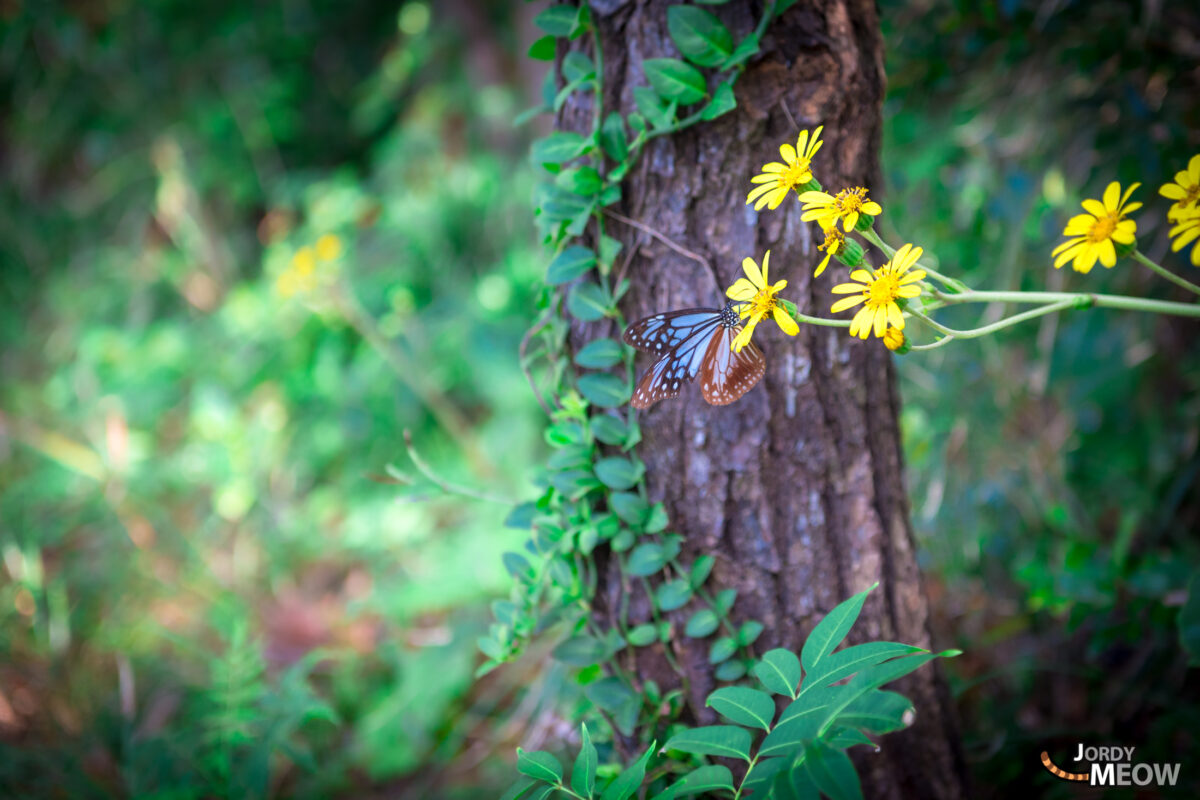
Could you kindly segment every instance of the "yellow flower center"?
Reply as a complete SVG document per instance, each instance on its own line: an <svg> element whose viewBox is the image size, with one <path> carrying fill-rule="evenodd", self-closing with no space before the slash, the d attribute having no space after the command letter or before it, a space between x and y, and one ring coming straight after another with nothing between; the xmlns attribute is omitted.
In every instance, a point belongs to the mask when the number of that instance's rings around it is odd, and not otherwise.
<svg viewBox="0 0 1200 800"><path fill-rule="evenodd" d="M844 243L845 238L841 231L835 228L831 228L825 231L825 241L817 247L822 251L827 251L832 254L836 254Z"/></svg>
<svg viewBox="0 0 1200 800"><path fill-rule="evenodd" d="M845 216L850 213L855 212L860 212L863 204L866 199L867 189L863 187L856 187L841 190L835 198L835 206L840 216Z"/></svg>
<svg viewBox="0 0 1200 800"><path fill-rule="evenodd" d="M1096 218L1087 235L1089 242L1094 243L1098 243L1106 240L1110 238L1115 230L1121 215L1114 212L1109 212L1106 216Z"/></svg>
<svg viewBox="0 0 1200 800"><path fill-rule="evenodd" d="M1185 195L1181 200L1177 201L1177 205L1182 208L1195 203L1200 199L1200 183L1185 187L1180 187L1185 189Z"/></svg>
<svg viewBox="0 0 1200 800"><path fill-rule="evenodd" d="M762 288L749 302L750 308L750 316L761 318L766 316L773 311L777 303L774 296L776 291L771 287Z"/></svg>
<svg viewBox="0 0 1200 800"><path fill-rule="evenodd" d="M866 303L869 307L882 307L894 302L899 295L900 289L900 278L889 270L881 269L865 291Z"/></svg>
<svg viewBox="0 0 1200 800"><path fill-rule="evenodd" d="M798 157L795 161L791 162L784 171L780 174L779 181L780 185L790 188L794 187L802 182L806 182L809 176L810 166L809 159L802 157Z"/></svg>

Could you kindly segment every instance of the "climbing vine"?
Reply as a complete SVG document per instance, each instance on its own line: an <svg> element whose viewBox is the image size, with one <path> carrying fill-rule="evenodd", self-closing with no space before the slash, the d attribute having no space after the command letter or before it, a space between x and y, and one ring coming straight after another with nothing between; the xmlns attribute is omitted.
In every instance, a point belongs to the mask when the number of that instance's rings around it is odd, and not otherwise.
<svg viewBox="0 0 1200 800"><path fill-rule="evenodd" d="M631 284L624 274L632 257L607 230L608 223L635 224L610 208L622 198L622 182L652 140L713 120L735 109L734 86L769 24L795 0L768 2L754 30L739 39L710 11L693 5L674 5L667 10L668 31L681 57L644 60L645 85L632 89L637 112L626 115L604 109L604 51L587 5L553 5L534 20L545 35L532 45L529 56L554 63L542 87L541 105L522 114L520 122L542 113L558 114L573 95L591 96L591 124L588 132L557 131L533 143L531 158L543 174L533 199L538 235L551 251L536 320L522 344L522 367L550 421L544 436L552 450L539 483L541 496L514 509L506 524L531 531L521 551L504 554L504 564L515 581L509 598L493 604L494 622L478 644L486 656L480 675L518 656L533 638L548 631L567 631L552 651L555 659L577 669L595 715L581 729L582 747L569 783L564 783L561 765L550 754L519 752L518 767L526 777L506 796L544 798L558 791L573 797L624 800L647 787L661 798L721 790L736 797L772 786L777 772L785 776L780 785L807 785L800 764L831 764L844 780L845 747L870 742L858 730L884 732L902 727L907 701L877 687L935 657L909 645L874 643L869 654L852 647L831 655L857 616L866 592L840 606L815 630L802 656L778 649L757 657L754 646L764 627L759 621L733 622L736 591L706 588L715 559L709 554L683 564L680 536L672 532L663 504L650 502L636 447L641 439L636 413L629 405L634 375L633 350L617 338L626 323L617 305ZM718 682L733 683L754 674L768 691L791 697L791 705L773 725L774 699L758 689L727 685L709 696L708 704L738 725L688 729L678 723L689 678L676 659L675 644L681 637L708 641L708 659ZM636 677L634 650L657 645L678 676L679 688L668 691ZM853 676L871 665L879 665L878 683L853 679L862 692L834 709L815 688ZM572 355L566 343L571 322L606 324L615 335L593 339ZM641 756L629 765L598 763L597 740L610 761L619 759L615 748L603 746L615 734L641 743ZM601 569L619 576L618 608L595 614ZM736 786L728 767L702 762L704 756L742 757L749 764ZM838 715L854 712L883 714L888 723L855 727ZM629 605L636 590L648 598L649 620L633 619ZM646 773L657 740L676 755ZM767 733L753 758L748 724ZM584 38L590 46L570 50L565 43ZM820 672L826 656L842 666ZM802 664L809 676L798 693Z"/></svg>

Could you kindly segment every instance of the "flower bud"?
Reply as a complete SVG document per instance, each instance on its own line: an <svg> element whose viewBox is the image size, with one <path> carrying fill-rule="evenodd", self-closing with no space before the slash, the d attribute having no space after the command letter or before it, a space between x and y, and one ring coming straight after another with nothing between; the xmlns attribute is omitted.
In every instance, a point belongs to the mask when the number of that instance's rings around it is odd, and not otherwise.
<svg viewBox="0 0 1200 800"><path fill-rule="evenodd" d="M814 177L805 184L799 187L798 188L798 194L809 191L822 191L822 184Z"/></svg>
<svg viewBox="0 0 1200 800"><path fill-rule="evenodd" d="M861 212L854 227L858 231L866 231L871 229L873 225L874 216Z"/></svg>
<svg viewBox="0 0 1200 800"><path fill-rule="evenodd" d="M843 264L852 269L857 268L863 264L864 251L861 245L856 241L852 239L847 239L838 249L834 256Z"/></svg>
<svg viewBox="0 0 1200 800"><path fill-rule="evenodd" d="M1137 248L1137 244L1135 240L1126 244L1114 241L1117 258L1124 258L1130 256Z"/></svg>
<svg viewBox="0 0 1200 800"><path fill-rule="evenodd" d="M902 355L908 353L911 347L902 330L893 327L889 327L882 338L885 345L889 350Z"/></svg>

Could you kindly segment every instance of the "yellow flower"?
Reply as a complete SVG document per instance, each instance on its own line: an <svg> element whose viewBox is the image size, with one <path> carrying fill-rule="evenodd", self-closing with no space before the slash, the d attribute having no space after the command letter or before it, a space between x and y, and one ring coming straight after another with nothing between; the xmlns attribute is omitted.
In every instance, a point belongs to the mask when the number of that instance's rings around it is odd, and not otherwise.
<svg viewBox="0 0 1200 800"><path fill-rule="evenodd" d="M296 251L292 259L292 267L298 275L305 276L313 273L316 266L316 262L312 248L305 246Z"/></svg>
<svg viewBox="0 0 1200 800"><path fill-rule="evenodd" d="M856 225L861 214L877 216L883 212L881 206L867 197L868 191L864 186L842 189L835 197L821 191L810 191L802 193L799 198L804 205L803 221L817 220L822 228L833 227L840 218L846 232L851 231Z"/></svg>
<svg viewBox="0 0 1200 800"><path fill-rule="evenodd" d="M332 261L338 258L341 253L342 249L340 238L332 234L325 234L318 239L315 246L317 257L324 261Z"/></svg>
<svg viewBox="0 0 1200 800"><path fill-rule="evenodd" d="M1172 240L1172 251L1177 253L1200 236L1200 206L1194 206L1186 211L1174 221L1179 223L1169 231L1169 235ZM1200 244L1192 248L1190 259L1193 266L1200 267Z"/></svg>
<svg viewBox="0 0 1200 800"><path fill-rule="evenodd" d="M824 227L825 241L817 248L825 252L825 255L814 273L814 277L819 277L826 268L832 256L834 255L845 246L845 237L843 233L838 231L836 227Z"/></svg>
<svg viewBox="0 0 1200 800"><path fill-rule="evenodd" d="M787 286L787 280L782 280L772 285L767 282L770 251L766 251L761 271L755 261L748 257L743 260L743 267L746 277L737 279L727 290L727 296L741 304L739 313L742 318L749 318L732 343L733 349L739 352L750 342L755 326L768 315L772 314L777 324L787 335L795 336L799 330L798 324L776 300L775 295Z"/></svg>
<svg viewBox="0 0 1200 800"><path fill-rule="evenodd" d="M888 350L893 351L899 350L905 344L905 335L901 329L894 327L888 327L883 336L883 341Z"/></svg>
<svg viewBox="0 0 1200 800"><path fill-rule="evenodd" d="M1141 184L1135 183L1122 194L1119 183L1114 181L1105 190L1102 202L1090 198L1083 201L1082 206L1088 213L1077 215L1070 220L1062 233L1069 238L1055 248L1052 254L1057 257L1054 264L1056 269L1073 260L1073 270L1087 274L1098 260L1107 268L1113 267L1117 259L1115 244L1129 245L1135 242L1136 221L1123 218L1143 205L1139 202L1127 204L1129 197Z"/></svg>
<svg viewBox="0 0 1200 800"><path fill-rule="evenodd" d="M852 282L838 285L832 288L832 293L854 295L838 300L830 309L835 314L864 302L864 307L857 312L850 326L850 335L866 339L873 328L876 337L884 337L888 325L897 330L904 329L904 320L896 299L919 297L921 288L914 284L927 276L924 270L907 271L920 259L924 249L906 244L896 252L891 261L883 265L873 276L866 269L858 269L851 273Z"/></svg>
<svg viewBox="0 0 1200 800"><path fill-rule="evenodd" d="M1174 183L1168 183L1159 188L1159 193L1164 197L1176 201L1168 211L1168 220L1175 220L1191 209L1200 208L1200 154L1191 157L1187 169L1176 174Z"/></svg>
<svg viewBox="0 0 1200 800"><path fill-rule="evenodd" d="M765 205L771 210L775 210L795 187L802 186L812 180L811 161L822 145L820 137L823 127L817 127L810 137L808 130L800 132L795 149L789 144L781 144L780 151L784 163L776 162L768 163L762 167L762 173L751 179L753 183L760 184L747 195L747 204L755 201L755 211L759 210Z"/></svg>

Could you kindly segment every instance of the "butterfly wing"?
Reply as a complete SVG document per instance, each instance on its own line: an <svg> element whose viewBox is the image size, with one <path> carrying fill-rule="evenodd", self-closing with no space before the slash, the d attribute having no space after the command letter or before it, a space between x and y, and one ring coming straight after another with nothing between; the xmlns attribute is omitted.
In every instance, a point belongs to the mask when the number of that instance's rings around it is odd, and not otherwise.
<svg viewBox="0 0 1200 800"><path fill-rule="evenodd" d="M640 409L648 408L661 400L677 396L683 385L695 378L700 371L711 340L721 329L720 311L716 309L688 309L658 315L642 320L628 328L623 337L627 343L644 350L662 354L640 380L631 399L631 406Z"/></svg>
<svg viewBox="0 0 1200 800"><path fill-rule="evenodd" d="M734 402L755 386L765 373L766 363L762 351L751 341L739 352L734 352L730 347L741 327L722 327L717 335L713 336L702 362L700 372L700 383L704 399L712 405L726 405Z"/></svg>
<svg viewBox="0 0 1200 800"><path fill-rule="evenodd" d="M661 355L679 346L691 336L718 324L720 310L709 308L690 308L657 314L643 319L629 325L623 335L623 340L628 344L644 352Z"/></svg>

